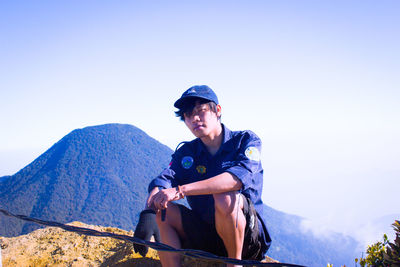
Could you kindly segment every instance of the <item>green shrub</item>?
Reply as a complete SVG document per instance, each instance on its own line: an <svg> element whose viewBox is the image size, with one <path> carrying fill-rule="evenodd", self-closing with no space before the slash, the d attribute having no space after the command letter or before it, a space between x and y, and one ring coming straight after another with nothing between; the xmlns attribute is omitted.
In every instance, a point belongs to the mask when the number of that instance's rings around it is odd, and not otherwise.
<svg viewBox="0 0 400 267"><path fill-rule="evenodd" d="M396 234L396 237L394 243L389 242L388 238L386 234L383 235L383 242L378 242L372 245L369 245L367 249L365 258L361 257L360 259L356 258L355 261L357 265L358 262L360 266L365 267L365 266L382 267L390 266L393 267L400 267L400 221L396 220L394 224L392 224Z"/></svg>
<svg viewBox="0 0 400 267"><path fill-rule="evenodd" d="M395 221L392 225L394 229L396 234L396 237L393 244L389 242L386 248L386 252L384 254L384 262L390 266L400 266L400 221Z"/></svg>

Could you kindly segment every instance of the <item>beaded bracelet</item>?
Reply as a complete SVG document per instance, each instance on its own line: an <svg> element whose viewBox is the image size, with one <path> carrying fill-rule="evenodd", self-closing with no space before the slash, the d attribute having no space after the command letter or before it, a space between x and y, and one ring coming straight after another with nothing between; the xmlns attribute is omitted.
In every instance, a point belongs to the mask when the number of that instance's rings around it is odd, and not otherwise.
<svg viewBox="0 0 400 267"><path fill-rule="evenodd" d="M182 189L180 185L179 184L176 188L176 194L178 197L178 199L181 199L185 197L183 191L182 193Z"/></svg>

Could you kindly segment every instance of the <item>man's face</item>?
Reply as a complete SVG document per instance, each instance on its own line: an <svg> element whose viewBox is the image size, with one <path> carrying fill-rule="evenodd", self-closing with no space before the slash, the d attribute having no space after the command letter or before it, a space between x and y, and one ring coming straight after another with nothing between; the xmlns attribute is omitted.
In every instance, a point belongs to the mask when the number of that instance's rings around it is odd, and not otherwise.
<svg viewBox="0 0 400 267"><path fill-rule="evenodd" d="M209 135L218 129L220 123L218 119L221 113L221 107L217 104L217 114L212 111L207 103L202 104L197 101L192 111L185 112L184 114L185 124L196 137L201 138Z"/></svg>

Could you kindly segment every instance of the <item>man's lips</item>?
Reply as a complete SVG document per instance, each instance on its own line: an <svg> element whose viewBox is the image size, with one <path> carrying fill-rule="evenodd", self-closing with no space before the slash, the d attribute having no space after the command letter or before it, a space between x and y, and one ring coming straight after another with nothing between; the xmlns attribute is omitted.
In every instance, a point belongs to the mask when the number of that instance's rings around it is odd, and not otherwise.
<svg viewBox="0 0 400 267"><path fill-rule="evenodd" d="M201 129L199 128L204 128L204 126L202 125L196 125L193 129L194 130L196 130L194 131Z"/></svg>

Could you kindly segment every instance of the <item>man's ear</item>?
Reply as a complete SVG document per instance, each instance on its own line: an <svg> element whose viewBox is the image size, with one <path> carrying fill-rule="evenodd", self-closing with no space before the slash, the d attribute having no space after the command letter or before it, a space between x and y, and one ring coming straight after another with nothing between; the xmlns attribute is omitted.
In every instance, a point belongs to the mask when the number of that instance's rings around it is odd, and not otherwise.
<svg viewBox="0 0 400 267"><path fill-rule="evenodd" d="M219 104L216 106L217 110L217 116L218 118L221 117L222 111L221 113L222 109L221 106Z"/></svg>

